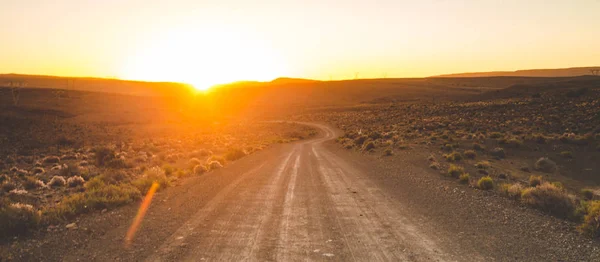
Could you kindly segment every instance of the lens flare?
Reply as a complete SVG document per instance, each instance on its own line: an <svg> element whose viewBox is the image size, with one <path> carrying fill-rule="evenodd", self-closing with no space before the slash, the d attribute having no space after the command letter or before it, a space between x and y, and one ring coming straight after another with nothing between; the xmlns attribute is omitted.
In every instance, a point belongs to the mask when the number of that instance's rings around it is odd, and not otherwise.
<svg viewBox="0 0 600 262"><path fill-rule="evenodd" d="M154 182L148 191L142 203L134 220L127 233L125 240L125 247L129 247L146 213L148 208L150 205L154 194L157 190L159 186L158 182Z"/></svg>

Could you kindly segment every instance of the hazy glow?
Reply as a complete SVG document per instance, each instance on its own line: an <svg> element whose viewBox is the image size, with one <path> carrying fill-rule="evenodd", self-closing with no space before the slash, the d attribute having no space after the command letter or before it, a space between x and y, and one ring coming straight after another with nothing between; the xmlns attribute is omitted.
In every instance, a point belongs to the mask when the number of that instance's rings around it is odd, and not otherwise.
<svg viewBox="0 0 600 262"><path fill-rule="evenodd" d="M54 1L38 0L3 0L0 6L0 34L2 41L0 52L0 73L19 73L111 77L130 79L189 82L202 89L213 84L238 80L268 80L280 76L326 79L354 78L356 72L362 77L413 77L459 72L588 66L597 66L600 60L600 20L598 16L600 0L455 0L379 0L375 1L357 0L255 0L163 0L115 0L93 1L67 0Z"/></svg>

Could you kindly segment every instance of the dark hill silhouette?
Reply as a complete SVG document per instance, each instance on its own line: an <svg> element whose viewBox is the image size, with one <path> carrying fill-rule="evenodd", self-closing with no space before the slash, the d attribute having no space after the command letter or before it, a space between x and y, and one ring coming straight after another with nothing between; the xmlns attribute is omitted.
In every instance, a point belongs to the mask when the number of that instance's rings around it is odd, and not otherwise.
<svg viewBox="0 0 600 262"><path fill-rule="evenodd" d="M593 74L592 70L600 70L600 67L575 67L573 68L551 69L531 69L527 70L507 71L479 72L468 73L446 74L435 76L431 77L480 77L505 76L510 76L533 77L567 77L589 75ZM599 72L595 74L600 74Z"/></svg>

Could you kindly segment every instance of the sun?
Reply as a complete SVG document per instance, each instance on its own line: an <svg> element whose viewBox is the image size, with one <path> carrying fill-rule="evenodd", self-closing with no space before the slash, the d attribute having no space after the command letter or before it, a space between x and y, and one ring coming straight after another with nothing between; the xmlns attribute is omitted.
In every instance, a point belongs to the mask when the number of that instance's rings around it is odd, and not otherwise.
<svg viewBox="0 0 600 262"><path fill-rule="evenodd" d="M182 82L192 85L196 90L204 91L216 85L243 80L268 81L287 74L285 65L275 50L260 39L249 34L215 28L205 29L171 30L167 33L157 34L153 40L140 47L128 58L123 71L124 78L136 80Z"/></svg>

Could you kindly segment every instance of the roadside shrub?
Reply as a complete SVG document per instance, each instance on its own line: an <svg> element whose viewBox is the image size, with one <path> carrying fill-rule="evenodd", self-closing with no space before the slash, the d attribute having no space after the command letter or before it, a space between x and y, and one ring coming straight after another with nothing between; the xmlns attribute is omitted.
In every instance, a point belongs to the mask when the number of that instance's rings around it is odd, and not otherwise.
<svg viewBox="0 0 600 262"><path fill-rule="evenodd" d="M202 160L201 162L198 158L190 158L192 159L188 160L188 166L192 169L198 165L201 165L202 164Z"/></svg>
<svg viewBox="0 0 600 262"><path fill-rule="evenodd" d="M37 188L44 187L44 183L40 180L36 179L37 178L30 176L26 176L23 182L23 187L28 190L34 189Z"/></svg>
<svg viewBox="0 0 600 262"><path fill-rule="evenodd" d="M10 192L10 191L15 189L16 188L16 184L12 181L8 180L3 182L1 187L4 192Z"/></svg>
<svg viewBox="0 0 600 262"><path fill-rule="evenodd" d="M162 169L158 167L152 167L144 172L144 174L139 178L133 181L133 185L139 189L139 191L144 193L148 191L154 182L157 182L159 185L159 190L163 189L169 186L169 182L167 177Z"/></svg>
<svg viewBox="0 0 600 262"><path fill-rule="evenodd" d="M220 162L216 161L211 161L207 163L208 170L213 170L218 169L223 167L223 166Z"/></svg>
<svg viewBox="0 0 600 262"><path fill-rule="evenodd" d="M70 187L75 187L83 185L85 182L85 180L80 176L74 176L67 179L67 185Z"/></svg>
<svg viewBox="0 0 600 262"><path fill-rule="evenodd" d="M484 190L488 190L493 189L494 185L493 179L489 176L485 176L480 179L479 180L477 183L477 187L480 189Z"/></svg>
<svg viewBox="0 0 600 262"><path fill-rule="evenodd" d="M96 176L88 181L84 186L86 190L94 190L105 186L106 185L104 181L103 180L102 176Z"/></svg>
<svg viewBox="0 0 600 262"><path fill-rule="evenodd" d="M11 203L6 199L1 199L0 202L0 222L0 237L4 237L23 234L28 232L31 229L37 227L40 221L40 214L30 205L18 203Z"/></svg>
<svg viewBox="0 0 600 262"><path fill-rule="evenodd" d="M120 185L108 185L92 188L84 193L78 193L65 197L59 204L44 211L44 223L53 223L62 221L93 210L98 210L106 208L112 208L127 204L141 198L141 194L139 190L133 186L128 184L124 184Z"/></svg>
<svg viewBox="0 0 600 262"><path fill-rule="evenodd" d="M486 148L482 145L477 143L474 143L473 146L473 150L480 151L484 151L485 149Z"/></svg>
<svg viewBox="0 0 600 262"><path fill-rule="evenodd" d="M450 162L454 162L459 161L463 159L462 155L459 152L455 151L454 152L444 155L445 159Z"/></svg>
<svg viewBox="0 0 600 262"><path fill-rule="evenodd" d="M60 162L60 158L57 156L48 156L42 159L42 163L47 164L53 164L58 163Z"/></svg>
<svg viewBox="0 0 600 262"><path fill-rule="evenodd" d="M558 217L567 218L574 216L575 206L574 201L567 193L560 189L549 183L543 183L541 185L523 190L521 197L523 203Z"/></svg>
<svg viewBox="0 0 600 262"><path fill-rule="evenodd" d="M431 169L438 170L441 168L440 164L436 162L434 162L429 165L429 166Z"/></svg>
<svg viewBox="0 0 600 262"><path fill-rule="evenodd" d="M571 159L573 158L573 153L570 151L562 151L560 154L561 157Z"/></svg>
<svg viewBox="0 0 600 262"><path fill-rule="evenodd" d="M363 135L358 137L354 140L354 142L357 146L361 146L365 143L368 138L368 137Z"/></svg>
<svg viewBox="0 0 600 262"><path fill-rule="evenodd" d="M61 176L53 176L49 182L48 181L48 186L53 187L60 187L65 186L66 182L65 178Z"/></svg>
<svg viewBox="0 0 600 262"><path fill-rule="evenodd" d="M524 188L521 184L517 183L513 184L502 184L503 188L502 188L504 192L509 198L517 200L520 199L522 192Z"/></svg>
<svg viewBox="0 0 600 262"><path fill-rule="evenodd" d="M451 164L447 172L447 174L451 177L455 178L459 178L460 176L461 175L465 173L463 167Z"/></svg>
<svg viewBox="0 0 600 262"><path fill-rule="evenodd" d="M534 166L536 170L547 173L553 173L557 170L557 166L556 163L548 158L544 157L542 157L536 161Z"/></svg>
<svg viewBox="0 0 600 262"><path fill-rule="evenodd" d="M104 165L115 157L115 151L112 149L108 147L96 147L98 148L94 149L96 164L99 166L104 166Z"/></svg>
<svg viewBox="0 0 600 262"><path fill-rule="evenodd" d="M504 149L499 147L496 147L498 148L494 148L491 152L490 150L490 155L491 155L497 158L505 158L506 155Z"/></svg>
<svg viewBox="0 0 600 262"><path fill-rule="evenodd" d="M221 167L225 165L226 163L226 159L224 157L220 156L218 156L214 155L210 157L207 161L208 162L215 161L220 163Z"/></svg>
<svg viewBox="0 0 600 262"><path fill-rule="evenodd" d="M45 173L45 172L44 168L40 167L35 167L32 171L31 173L35 175L36 174L41 174Z"/></svg>
<svg viewBox="0 0 600 262"><path fill-rule="evenodd" d="M375 148L375 145L373 141L370 141L366 143L363 147L363 151L369 151Z"/></svg>
<svg viewBox="0 0 600 262"><path fill-rule="evenodd" d="M234 161L239 159L247 155L242 149L238 148L230 148L225 154L225 159L229 161Z"/></svg>
<svg viewBox="0 0 600 262"><path fill-rule="evenodd" d="M111 184L119 184L130 180L130 176L124 171L118 170L107 170L106 172L99 176L99 177L104 183Z"/></svg>
<svg viewBox="0 0 600 262"><path fill-rule="evenodd" d="M480 161L475 164L475 167L479 169L487 169L491 167L491 163L488 161L487 161L483 160L485 161Z"/></svg>
<svg viewBox="0 0 600 262"><path fill-rule="evenodd" d="M470 159L475 159L477 157L477 153L473 150L466 150L464 153L465 157L469 158Z"/></svg>
<svg viewBox="0 0 600 262"><path fill-rule="evenodd" d="M507 146L513 148L517 148L522 146L523 144L524 143L520 140L516 138L512 138L508 140L507 139L506 144Z"/></svg>
<svg viewBox="0 0 600 262"><path fill-rule="evenodd" d="M388 148L388 150L387 148L384 152L384 156L391 156L393 155L393 151L392 150Z"/></svg>
<svg viewBox="0 0 600 262"><path fill-rule="evenodd" d="M459 182L463 184L468 184L470 177L471 176L467 173L464 173L459 176Z"/></svg>
<svg viewBox="0 0 600 262"><path fill-rule="evenodd" d="M593 238L597 238L600 237L600 201L591 201L591 203L588 203L587 210L583 223L579 226L579 230L583 233Z"/></svg>
<svg viewBox="0 0 600 262"><path fill-rule="evenodd" d="M203 174L204 173L208 171L208 169L203 165L200 164L196 165L193 169L193 173L197 175Z"/></svg>
<svg viewBox="0 0 600 262"><path fill-rule="evenodd" d="M584 199L588 200L592 200L594 197L594 192L590 189L583 189L582 188L581 193L584 198Z"/></svg>
<svg viewBox="0 0 600 262"><path fill-rule="evenodd" d="M489 135L490 138L494 139L498 139L503 137L503 134L499 132L491 132Z"/></svg>
<svg viewBox="0 0 600 262"><path fill-rule="evenodd" d="M175 168L169 164L165 164L162 169L164 170L164 174L168 177L172 176L174 173L176 168Z"/></svg>
<svg viewBox="0 0 600 262"><path fill-rule="evenodd" d="M535 187L542 184L543 181L542 176L538 176L532 175L529 178L529 186L531 187Z"/></svg>

